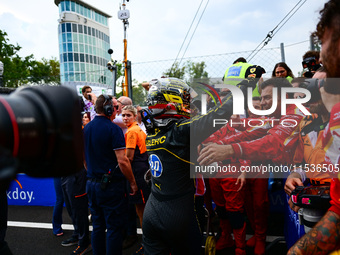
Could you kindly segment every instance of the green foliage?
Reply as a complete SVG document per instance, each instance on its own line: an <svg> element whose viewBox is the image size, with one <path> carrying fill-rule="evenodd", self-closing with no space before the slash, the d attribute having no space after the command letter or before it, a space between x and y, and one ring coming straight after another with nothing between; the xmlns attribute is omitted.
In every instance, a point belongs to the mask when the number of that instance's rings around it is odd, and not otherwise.
<svg viewBox="0 0 340 255"><path fill-rule="evenodd" d="M142 84L138 84L137 86L133 86L133 104L135 105L146 106L146 102L147 92L143 87Z"/></svg>
<svg viewBox="0 0 340 255"><path fill-rule="evenodd" d="M163 74L166 76L171 77L175 77L180 79L184 79L184 77L186 70L186 66L179 67L179 63L177 62L175 62L172 66L172 67L166 70Z"/></svg>
<svg viewBox="0 0 340 255"><path fill-rule="evenodd" d="M21 58L18 54L21 48L19 45L15 45L9 44L7 37L7 33L0 30L0 61L2 61L4 65L3 81L3 85L7 87L18 87L22 85L30 83L41 84L45 83L46 84L56 85L60 83L60 66L59 62L55 58L50 60L44 59L44 58L40 61L35 60L33 54L30 55L23 58Z"/></svg>
<svg viewBox="0 0 340 255"><path fill-rule="evenodd" d="M142 84L140 82L140 84L133 86L132 87L132 96L133 104L136 105L145 106L146 104L147 91L143 88ZM120 92L116 94L117 99L118 98L123 95L121 90ZM135 84L138 82L135 80L133 80L133 83Z"/></svg>
<svg viewBox="0 0 340 255"><path fill-rule="evenodd" d="M190 77L191 78L195 79L208 78L208 74L207 71L203 70L206 68L206 65L204 61L195 63L195 62L188 61L187 63L188 73Z"/></svg>
<svg viewBox="0 0 340 255"><path fill-rule="evenodd" d="M182 79L188 82L193 79L208 79L208 73L209 72L205 71L206 65L204 61L200 62L194 62L188 61L181 67L179 67L179 63L175 62L172 67L168 69L162 74L169 77L175 77L181 79Z"/></svg>

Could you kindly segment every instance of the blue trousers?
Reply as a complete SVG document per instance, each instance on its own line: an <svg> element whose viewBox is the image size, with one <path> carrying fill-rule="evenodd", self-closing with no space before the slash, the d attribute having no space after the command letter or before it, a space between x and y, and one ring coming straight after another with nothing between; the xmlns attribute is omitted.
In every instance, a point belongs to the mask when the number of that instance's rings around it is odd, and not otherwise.
<svg viewBox="0 0 340 255"><path fill-rule="evenodd" d="M87 182L86 174L86 170L82 169L81 171L72 175L65 177L61 178L62 189L66 206L71 211L71 215L72 221L74 228L73 237L78 238L80 246L84 247L88 246L90 242L89 237L89 231L88 208L88 198L86 192L86 180Z"/></svg>
<svg viewBox="0 0 340 255"><path fill-rule="evenodd" d="M61 181L60 177L56 177L55 179L54 177L54 185L56 196L56 201L53 210L52 224L53 226L53 234L58 234L62 232L63 232L62 229L61 224L62 226L62 216L64 201L62 189L61 185Z"/></svg>
<svg viewBox="0 0 340 255"><path fill-rule="evenodd" d="M91 238L91 242L94 255L121 255L122 253L123 232L126 224L127 224L128 204L125 180L109 183L106 189L102 191L100 182L93 180L87 180L87 191L92 217L92 221L93 229Z"/></svg>

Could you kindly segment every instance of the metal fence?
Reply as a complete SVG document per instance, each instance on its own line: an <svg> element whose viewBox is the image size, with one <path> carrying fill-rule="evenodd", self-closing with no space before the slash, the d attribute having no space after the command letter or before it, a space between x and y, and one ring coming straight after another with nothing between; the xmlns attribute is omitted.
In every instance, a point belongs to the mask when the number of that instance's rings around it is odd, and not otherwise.
<svg viewBox="0 0 340 255"><path fill-rule="evenodd" d="M221 54L192 57L182 58L179 68L183 67L189 61L196 63L204 61L206 65L205 71L207 71L209 78L223 77L226 70L237 58L242 57L246 58L250 63L262 66L266 71L264 78L271 78L271 73L276 63L284 61L290 56L291 62L287 63L293 71L294 75L297 77L302 69L301 63L303 54L310 49L310 45L309 40L304 41L289 45L285 45L282 47L274 47L260 50L259 52L247 51L234 52ZM152 79L161 77L166 71L170 69L175 60L176 59L170 59L166 60L159 60L143 62L132 62L132 79L133 79L139 82L148 81ZM189 74L186 74L185 77L188 81L190 79ZM295 64L295 73L291 66ZM247 58L250 56L255 56L250 59Z"/></svg>
<svg viewBox="0 0 340 255"><path fill-rule="evenodd" d="M236 59L242 56L246 58L248 56L253 52L251 51L245 51L241 52L235 52L222 54L212 55L193 57L183 58L179 66L180 68L184 66L189 61L196 63L204 61L206 65L205 71L209 72L208 73L208 77L223 77L226 70ZM132 63L132 77L139 82L151 80L151 79L161 77L166 71L170 69L175 59L170 59L168 60L159 60L155 61L143 62ZM248 62L259 65L265 68L268 76L268 72L270 72L276 63L281 61L281 54L280 47L263 50ZM184 76L189 80L189 73Z"/></svg>

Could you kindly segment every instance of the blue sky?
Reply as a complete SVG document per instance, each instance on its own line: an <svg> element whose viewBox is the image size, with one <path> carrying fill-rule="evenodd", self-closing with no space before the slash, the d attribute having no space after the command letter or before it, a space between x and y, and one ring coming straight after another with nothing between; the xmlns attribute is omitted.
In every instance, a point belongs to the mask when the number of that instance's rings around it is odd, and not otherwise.
<svg viewBox="0 0 340 255"><path fill-rule="evenodd" d="M253 50L296 4L299 0L274 1L270 0L210 0L185 56L191 57ZM174 59L177 54L201 0L161 0L130 0L127 5L131 15L128 31L128 59L137 62L156 60ZM59 16L58 9L53 0L0 0L0 29L7 32L10 43L14 44L18 43L22 48L19 55L26 56L33 53L36 59L58 57L57 20ZM278 47L282 42L286 45L301 43L293 49L286 51L286 63L292 68L295 75L301 68L302 55L308 50L310 33L314 31L319 15L318 11L324 6L325 0L307 0L306 2L273 38L265 48ZM123 23L116 17L121 2L117 0L83 0L112 16L109 23L111 34L111 47L114 51L113 57L119 60L123 59ZM203 0L202 10L208 0Z"/></svg>

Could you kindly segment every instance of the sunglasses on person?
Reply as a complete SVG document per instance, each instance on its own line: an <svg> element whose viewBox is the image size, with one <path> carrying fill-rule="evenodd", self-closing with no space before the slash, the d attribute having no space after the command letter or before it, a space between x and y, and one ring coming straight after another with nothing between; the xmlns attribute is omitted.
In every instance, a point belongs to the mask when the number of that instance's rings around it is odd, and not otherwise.
<svg viewBox="0 0 340 255"><path fill-rule="evenodd" d="M113 108L116 110L118 110L119 106L117 105L113 105Z"/></svg>
<svg viewBox="0 0 340 255"><path fill-rule="evenodd" d="M287 71L284 70L282 71L276 71L276 74L281 74Z"/></svg>

